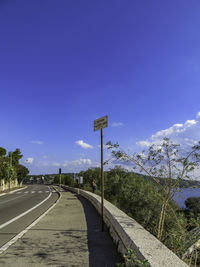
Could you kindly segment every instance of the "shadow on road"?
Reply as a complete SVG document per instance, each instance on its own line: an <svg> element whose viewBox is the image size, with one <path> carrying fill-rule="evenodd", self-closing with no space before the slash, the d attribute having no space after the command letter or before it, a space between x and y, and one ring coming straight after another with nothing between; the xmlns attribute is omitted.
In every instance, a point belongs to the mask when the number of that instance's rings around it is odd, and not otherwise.
<svg viewBox="0 0 200 267"><path fill-rule="evenodd" d="M112 240L109 234L108 230L106 226L104 226L104 232L102 232L101 227L101 217L91 203L86 199L79 195L75 194L74 194L79 200L81 203L84 209L87 225L87 235L88 241L89 257L89 261L90 267L104 267L102 266L113 267L117 265L115 264L121 262L121 257L119 253L118 254L117 249Z"/></svg>
<svg viewBox="0 0 200 267"><path fill-rule="evenodd" d="M89 201L85 199L81 196L76 194L71 195L67 194L64 202L60 202L60 206L55 209L36 226L32 228L20 239L4 253L0 254L0 265L5 267L16 266L24 267L29 266L39 266L79 267L115 267L117 263L121 261L121 259L106 227L103 233L101 230L101 219L99 214ZM82 220L79 223L73 222L74 219ZM65 220L70 224L66 228ZM81 212L81 216L77 216L77 212ZM7 235L13 232L8 230ZM63 216L60 216L60 212L63 212ZM56 216L58 216L58 225L57 223ZM67 207L69 213L65 212ZM83 208L84 214L82 214L82 206ZM0 234L0 239L4 236ZM87 227L86 229L85 221L86 221ZM89 252L89 259L88 256L88 250Z"/></svg>

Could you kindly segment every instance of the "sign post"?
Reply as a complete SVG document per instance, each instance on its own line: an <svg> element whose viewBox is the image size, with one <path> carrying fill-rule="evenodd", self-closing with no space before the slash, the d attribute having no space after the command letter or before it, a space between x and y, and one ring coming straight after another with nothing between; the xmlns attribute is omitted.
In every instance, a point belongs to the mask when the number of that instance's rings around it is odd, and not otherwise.
<svg viewBox="0 0 200 267"><path fill-rule="evenodd" d="M108 127L108 116L104 116L94 121L94 131L101 129L101 207L102 225L102 231L104 231L104 220L103 222L104 214L104 180L103 163L103 128Z"/></svg>

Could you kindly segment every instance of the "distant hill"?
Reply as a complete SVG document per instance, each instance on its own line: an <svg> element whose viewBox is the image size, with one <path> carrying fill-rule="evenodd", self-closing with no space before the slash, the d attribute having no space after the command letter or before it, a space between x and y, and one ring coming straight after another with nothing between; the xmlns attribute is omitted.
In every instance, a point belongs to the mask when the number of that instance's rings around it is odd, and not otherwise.
<svg viewBox="0 0 200 267"><path fill-rule="evenodd" d="M195 187L200 188L200 181L190 180L182 180L180 183L180 188L182 188ZM145 179L152 182L156 184L157 183L153 180L152 179L151 177L137 173L138 177L139 176L145 177L143 178ZM169 182L167 181L169 180L161 178L157 178L160 182L161 185L164 185ZM177 180L173 179L173 183L177 182L175 181Z"/></svg>

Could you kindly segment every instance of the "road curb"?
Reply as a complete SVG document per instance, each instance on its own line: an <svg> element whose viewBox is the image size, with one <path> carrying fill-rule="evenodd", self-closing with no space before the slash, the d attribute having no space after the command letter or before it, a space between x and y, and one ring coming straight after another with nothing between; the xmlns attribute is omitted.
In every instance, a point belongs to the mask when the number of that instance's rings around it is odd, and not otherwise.
<svg viewBox="0 0 200 267"><path fill-rule="evenodd" d="M26 233L34 226L46 215L47 215L50 210L53 209L60 200L62 196L60 192L59 191L55 189L57 192L59 196L58 200L46 211L41 215L33 222L27 227L13 238L0 248L0 254L2 254L4 252L13 244Z"/></svg>

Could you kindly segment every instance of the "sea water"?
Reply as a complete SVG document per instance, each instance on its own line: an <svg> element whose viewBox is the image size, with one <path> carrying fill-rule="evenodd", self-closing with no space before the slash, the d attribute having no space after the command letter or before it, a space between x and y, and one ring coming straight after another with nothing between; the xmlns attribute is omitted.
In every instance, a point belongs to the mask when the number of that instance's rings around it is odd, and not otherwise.
<svg viewBox="0 0 200 267"><path fill-rule="evenodd" d="M186 208L185 204L185 200L190 197L200 197L200 188L181 188L181 192L176 192L173 198L175 201L180 207L181 208Z"/></svg>

